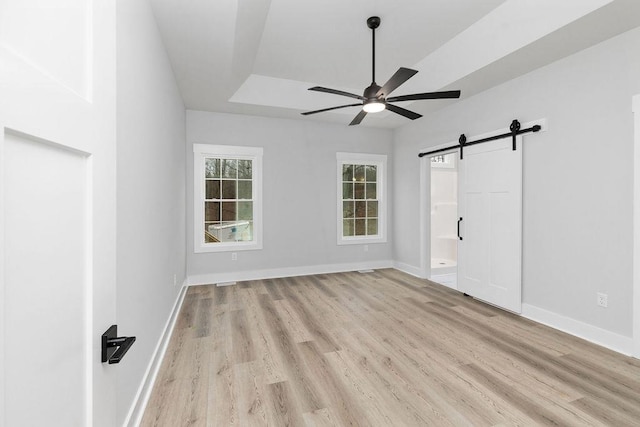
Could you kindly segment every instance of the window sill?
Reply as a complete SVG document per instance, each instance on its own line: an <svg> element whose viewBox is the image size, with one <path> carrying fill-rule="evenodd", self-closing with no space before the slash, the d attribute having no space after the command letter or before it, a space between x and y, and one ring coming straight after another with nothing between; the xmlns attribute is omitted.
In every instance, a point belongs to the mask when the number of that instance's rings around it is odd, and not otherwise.
<svg viewBox="0 0 640 427"><path fill-rule="evenodd" d="M232 242L228 243L197 244L194 248L194 253L204 253L227 252L232 252L250 250L260 250L263 248L261 243L253 242Z"/></svg>
<svg viewBox="0 0 640 427"><path fill-rule="evenodd" d="M350 245L365 244L386 243L387 241L386 237L376 236L363 236L361 237L347 237L339 238L337 242L338 245Z"/></svg>

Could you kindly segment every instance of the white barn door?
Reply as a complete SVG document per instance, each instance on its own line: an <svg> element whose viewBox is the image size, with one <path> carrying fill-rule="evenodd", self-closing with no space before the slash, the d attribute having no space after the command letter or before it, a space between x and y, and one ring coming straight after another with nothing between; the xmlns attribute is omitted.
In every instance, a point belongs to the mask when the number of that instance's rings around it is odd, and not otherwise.
<svg viewBox="0 0 640 427"><path fill-rule="evenodd" d="M0 426L116 426L115 401L115 367L101 364L100 336L115 320L115 6L113 0L0 0Z"/></svg>
<svg viewBox="0 0 640 427"><path fill-rule="evenodd" d="M517 138L518 149L513 152L511 138L464 147L463 158L459 163L459 218L460 238L458 242L458 290L481 300L517 313L521 313L522 193L522 153L521 138Z"/></svg>

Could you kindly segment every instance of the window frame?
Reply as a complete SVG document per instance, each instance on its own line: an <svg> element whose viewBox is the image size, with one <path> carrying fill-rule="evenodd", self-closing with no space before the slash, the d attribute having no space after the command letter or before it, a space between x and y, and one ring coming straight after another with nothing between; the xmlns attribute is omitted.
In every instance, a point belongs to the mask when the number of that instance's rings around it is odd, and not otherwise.
<svg viewBox="0 0 640 427"><path fill-rule="evenodd" d="M263 147L255 147L201 144L193 144L194 160L194 249L194 253L223 252L262 249L263 224L262 219L262 167ZM204 205L206 197L205 178L205 166L206 158L213 158L247 160L252 160L252 189L253 211L253 240L237 242L205 242L203 226L205 222Z"/></svg>
<svg viewBox="0 0 640 427"><path fill-rule="evenodd" d="M387 155L358 153L337 152L336 156L337 162L337 204L337 245L387 243ZM365 236L343 236L343 179L342 170L344 164L363 165L374 165L377 167L376 182L376 186L378 205L378 234Z"/></svg>

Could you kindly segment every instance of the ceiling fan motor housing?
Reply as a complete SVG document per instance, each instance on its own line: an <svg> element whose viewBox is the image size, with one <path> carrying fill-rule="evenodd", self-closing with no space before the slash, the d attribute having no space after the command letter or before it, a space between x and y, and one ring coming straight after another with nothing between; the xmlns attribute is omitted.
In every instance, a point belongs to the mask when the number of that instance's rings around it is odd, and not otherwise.
<svg viewBox="0 0 640 427"><path fill-rule="evenodd" d="M365 99L365 103L367 103L367 101L372 102L378 102L384 99L382 94L379 98L377 94L381 87L379 86L374 82L371 85L364 90L363 96Z"/></svg>

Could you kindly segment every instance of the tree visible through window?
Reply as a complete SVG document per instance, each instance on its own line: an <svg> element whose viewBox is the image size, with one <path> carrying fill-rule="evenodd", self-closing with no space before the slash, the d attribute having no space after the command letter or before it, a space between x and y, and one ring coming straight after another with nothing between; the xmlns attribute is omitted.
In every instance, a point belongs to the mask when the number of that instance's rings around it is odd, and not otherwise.
<svg viewBox="0 0 640 427"><path fill-rule="evenodd" d="M207 252L262 249L261 212L262 148L199 144L194 144L194 248L196 252Z"/></svg>
<svg viewBox="0 0 640 427"><path fill-rule="evenodd" d="M354 244L386 242L385 205L386 181L385 183L387 155L353 153L338 153L337 154L338 180L338 244Z"/></svg>
<svg viewBox="0 0 640 427"><path fill-rule="evenodd" d="M342 164L342 188L343 236L357 236L378 235L378 218L377 165L349 164Z"/></svg>
<svg viewBox="0 0 640 427"><path fill-rule="evenodd" d="M253 241L253 203L252 180L252 160L206 157L205 162L205 196L204 207L205 213L204 230L206 243L229 241Z"/></svg>

